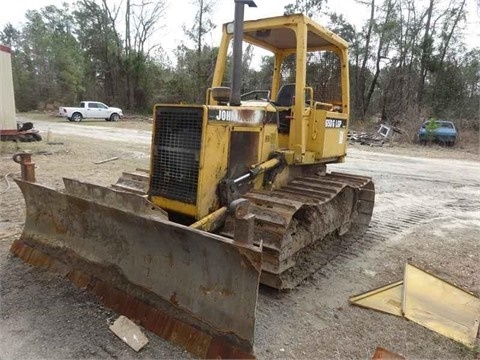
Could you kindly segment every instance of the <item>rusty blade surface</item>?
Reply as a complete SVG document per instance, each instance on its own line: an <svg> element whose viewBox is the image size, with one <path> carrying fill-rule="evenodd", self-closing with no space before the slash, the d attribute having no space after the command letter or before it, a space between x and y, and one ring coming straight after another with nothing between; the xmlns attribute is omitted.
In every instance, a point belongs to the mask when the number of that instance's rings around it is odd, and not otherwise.
<svg viewBox="0 0 480 360"><path fill-rule="evenodd" d="M222 338L249 353L253 352L255 313L261 264L261 249L257 246L241 244L225 238L196 230L170 222L137 215L36 184L16 180L23 193L26 202L27 214L24 231L20 240L50 257L65 262L70 266L69 259L81 259L82 267L81 271L125 292L129 293L175 318L218 339Z"/></svg>
<svg viewBox="0 0 480 360"><path fill-rule="evenodd" d="M168 214L162 209L150 201L145 197L135 193L120 191L110 188L105 187L68 178L63 178L66 193L86 200L90 200L100 204L119 209L123 211L130 212L152 218L168 220Z"/></svg>

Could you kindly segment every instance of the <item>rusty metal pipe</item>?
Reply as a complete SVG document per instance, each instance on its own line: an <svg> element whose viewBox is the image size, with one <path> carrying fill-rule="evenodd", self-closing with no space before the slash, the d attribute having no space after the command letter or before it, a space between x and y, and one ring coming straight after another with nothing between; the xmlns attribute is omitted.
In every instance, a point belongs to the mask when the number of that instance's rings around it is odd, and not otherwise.
<svg viewBox="0 0 480 360"><path fill-rule="evenodd" d="M35 175L35 163L32 161L30 153L17 153L12 156L13 161L19 164L20 164L21 170L21 176L22 180L30 182L36 182Z"/></svg>

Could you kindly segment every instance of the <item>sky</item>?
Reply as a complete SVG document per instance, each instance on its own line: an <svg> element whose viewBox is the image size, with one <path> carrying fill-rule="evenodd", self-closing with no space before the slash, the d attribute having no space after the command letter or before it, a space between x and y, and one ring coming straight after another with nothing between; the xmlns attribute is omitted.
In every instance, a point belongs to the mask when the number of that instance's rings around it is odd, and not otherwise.
<svg viewBox="0 0 480 360"><path fill-rule="evenodd" d="M182 26L190 27L195 17L195 8L192 4L192 0L166 0L167 5L166 14L162 19L162 26L151 39L154 43L156 38L168 53L176 48L180 42L186 41ZM55 5L60 7L63 2L75 3L71 0L16 0L7 6L2 6L0 13L0 29L3 29L4 25L10 21L15 27L25 21L24 13L28 10L39 9L48 5ZM346 20L358 28L365 22L369 15L368 6L360 5L354 0L327 0L327 10L343 14ZM218 45L221 35L221 24L232 21L234 13L234 0L217 0L216 7L212 20L218 26L204 40L211 46ZM286 4L293 2L293 0L255 0L258 8L245 8L245 20L282 15ZM467 43L470 47L480 46L480 10L476 4L477 0L467 0L467 27L465 31ZM118 3L122 0L108 0L109 4Z"/></svg>
<svg viewBox="0 0 480 360"><path fill-rule="evenodd" d="M180 41L185 41L185 36L182 27L184 25L190 27L194 20L196 8L192 5L192 0L166 0L167 5L166 10L166 15L162 19L162 25L157 34L161 41L163 47L169 50L176 48ZM74 0L17 0L9 4L8 8L2 7L0 14L0 30L6 23L11 22L14 26L25 21L24 13L28 10L38 9L50 5L54 5L60 7L62 3L66 2L71 4L75 2ZM214 15L212 20L218 26L207 37L206 41L212 43L209 45L215 45L219 42L221 35L221 26L222 24L233 20L234 12L234 0L217 0ZM255 0L258 8L245 8L245 20L255 19L265 17L276 16L283 15L285 5L294 1L292 0ZM356 12L351 12L350 20L347 13L356 0L330 0L330 3L337 5L327 5L331 9L344 13L349 22L365 20L368 15L368 8L361 6L357 6ZM108 4L120 3L121 0L107 0Z"/></svg>

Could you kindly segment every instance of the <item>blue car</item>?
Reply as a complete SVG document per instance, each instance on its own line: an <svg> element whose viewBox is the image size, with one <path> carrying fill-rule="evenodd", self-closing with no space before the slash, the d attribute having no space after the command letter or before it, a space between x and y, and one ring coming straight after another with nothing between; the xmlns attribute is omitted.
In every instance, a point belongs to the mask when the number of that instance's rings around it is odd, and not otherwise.
<svg viewBox="0 0 480 360"><path fill-rule="evenodd" d="M444 120L428 120L423 123L418 132L418 139L419 143L424 145L428 143L435 142L441 144L441 145L452 146L454 145L458 135L457 131L453 122Z"/></svg>

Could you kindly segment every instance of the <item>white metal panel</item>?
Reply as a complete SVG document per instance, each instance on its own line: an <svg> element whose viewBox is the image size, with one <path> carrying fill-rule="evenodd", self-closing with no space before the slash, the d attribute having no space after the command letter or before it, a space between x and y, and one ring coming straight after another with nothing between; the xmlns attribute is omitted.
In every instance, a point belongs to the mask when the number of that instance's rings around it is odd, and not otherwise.
<svg viewBox="0 0 480 360"><path fill-rule="evenodd" d="M403 281L401 280L382 287L354 296L350 297L349 302L355 305L380 311L399 316L403 316L402 311Z"/></svg>
<svg viewBox="0 0 480 360"><path fill-rule="evenodd" d="M1 45L0 46L0 130L12 130L16 129L15 110L15 106L13 82L11 58L10 49Z"/></svg>
<svg viewBox="0 0 480 360"><path fill-rule="evenodd" d="M404 316L408 319L461 343L473 349L477 344L477 336L480 324L480 299L472 294L411 264L407 263L405 268L403 300L402 305Z"/></svg>

